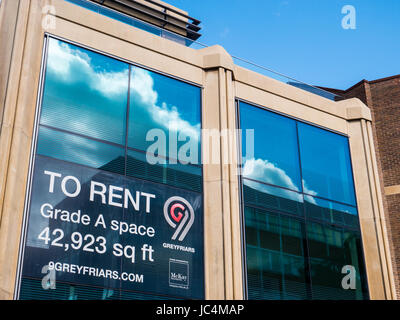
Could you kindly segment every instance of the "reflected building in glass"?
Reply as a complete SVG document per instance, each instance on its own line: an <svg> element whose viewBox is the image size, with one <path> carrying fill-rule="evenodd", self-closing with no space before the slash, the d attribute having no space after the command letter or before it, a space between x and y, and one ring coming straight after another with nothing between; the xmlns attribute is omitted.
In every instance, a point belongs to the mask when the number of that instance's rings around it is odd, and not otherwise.
<svg viewBox="0 0 400 320"><path fill-rule="evenodd" d="M348 143L347 137L309 124L282 116L262 108L239 101L241 132L254 127L255 145L254 158L249 159L243 154L242 162L243 170L242 182L247 262L247 272L249 299L368 299L368 294L360 232ZM345 290L342 286L343 270L347 265L355 268L355 290Z"/></svg>
<svg viewBox="0 0 400 320"><path fill-rule="evenodd" d="M25 0L29 7L21 6L22 0L3 0L0 4L0 31L0 51L0 74L0 169L0 263L0 299L192 299L337 300L397 299L396 267L393 261L371 130L372 120L370 110L358 99L332 99L304 89L306 85L283 82L239 66L221 46L206 47L196 41L200 36L200 22L182 10L160 1L53 0L48 18L53 24L43 26L40 13L50 9L46 0ZM69 220L71 211L78 222Z"/></svg>

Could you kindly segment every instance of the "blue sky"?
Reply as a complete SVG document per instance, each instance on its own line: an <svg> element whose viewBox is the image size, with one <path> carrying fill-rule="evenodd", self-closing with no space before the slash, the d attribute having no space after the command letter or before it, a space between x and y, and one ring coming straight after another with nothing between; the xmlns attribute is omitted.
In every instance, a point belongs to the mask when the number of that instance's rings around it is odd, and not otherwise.
<svg viewBox="0 0 400 320"><path fill-rule="evenodd" d="M220 44L231 54L254 62L310 84L345 89L363 79L372 80L393 75L400 74L400 0L227 0L166 0L171 4L188 11L190 15L202 21L202 37L198 40L208 45ZM343 30L341 22L344 16L341 12L343 5L353 5L356 10L356 30Z"/></svg>

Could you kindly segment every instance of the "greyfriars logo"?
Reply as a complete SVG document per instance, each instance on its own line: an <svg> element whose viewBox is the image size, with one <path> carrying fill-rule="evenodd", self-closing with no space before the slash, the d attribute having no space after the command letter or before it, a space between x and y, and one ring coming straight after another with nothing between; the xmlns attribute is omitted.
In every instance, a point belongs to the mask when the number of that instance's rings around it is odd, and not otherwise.
<svg viewBox="0 0 400 320"><path fill-rule="evenodd" d="M183 241L187 234L193 224L195 216L193 208L187 200L181 197L174 196L170 198L165 202L163 212L164 210L164 216L167 222L170 226L176 230L171 239L174 240L180 235L178 239L179 241Z"/></svg>

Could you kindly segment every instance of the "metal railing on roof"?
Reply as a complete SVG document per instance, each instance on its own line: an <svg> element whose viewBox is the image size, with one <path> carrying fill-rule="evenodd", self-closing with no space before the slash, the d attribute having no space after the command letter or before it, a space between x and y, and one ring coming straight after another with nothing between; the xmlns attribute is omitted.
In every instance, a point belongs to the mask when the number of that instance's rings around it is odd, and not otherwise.
<svg viewBox="0 0 400 320"><path fill-rule="evenodd" d="M126 14L110 8L101 5L91 0L64 0L76 4L98 13L120 21L167 39L177 42L183 45L197 49L206 48L208 45L162 28L138 19ZM288 76L261 65L239 57L231 55L236 65L243 67L298 88L334 101L342 100L343 97L315 86L311 85ZM151 0L147 0L145 1L154 2Z"/></svg>

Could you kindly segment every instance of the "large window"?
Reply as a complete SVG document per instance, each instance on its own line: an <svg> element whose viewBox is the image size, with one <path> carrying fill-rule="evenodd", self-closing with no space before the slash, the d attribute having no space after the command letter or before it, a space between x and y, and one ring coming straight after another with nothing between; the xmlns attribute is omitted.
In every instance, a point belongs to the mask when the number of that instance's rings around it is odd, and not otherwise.
<svg viewBox="0 0 400 320"><path fill-rule="evenodd" d="M68 161L104 170L173 185L182 186L197 192L202 192L200 157L200 88L84 49L50 38L48 57L38 140L38 153L42 155ZM194 153L194 157L186 156L191 162L187 166L178 161L179 151L189 140L192 147L188 149ZM147 153L157 140L161 139L159 146L166 144L153 152L158 163L149 164ZM170 141L176 142L176 147L171 148ZM176 140L169 136L174 135Z"/></svg>
<svg viewBox="0 0 400 320"><path fill-rule="evenodd" d="M201 95L200 87L52 38L46 38L47 52L37 128L37 137L27 211L27 228L20 279L19 299L135 299L204 298L202 167L200 163Z"/></svg>
<svg viewBox="0 0 400 320"><path fill-rule="evenodd" d="M245 228L247 275L247 290L249 299L367 299L368 297L360 231L347 137L289 118L243 102L238 102L242 137L242 175L243 209ZM247 129L254 129L254 146L248 148L246 140ZM254 150L250 155L247 149Z"/></svg>

